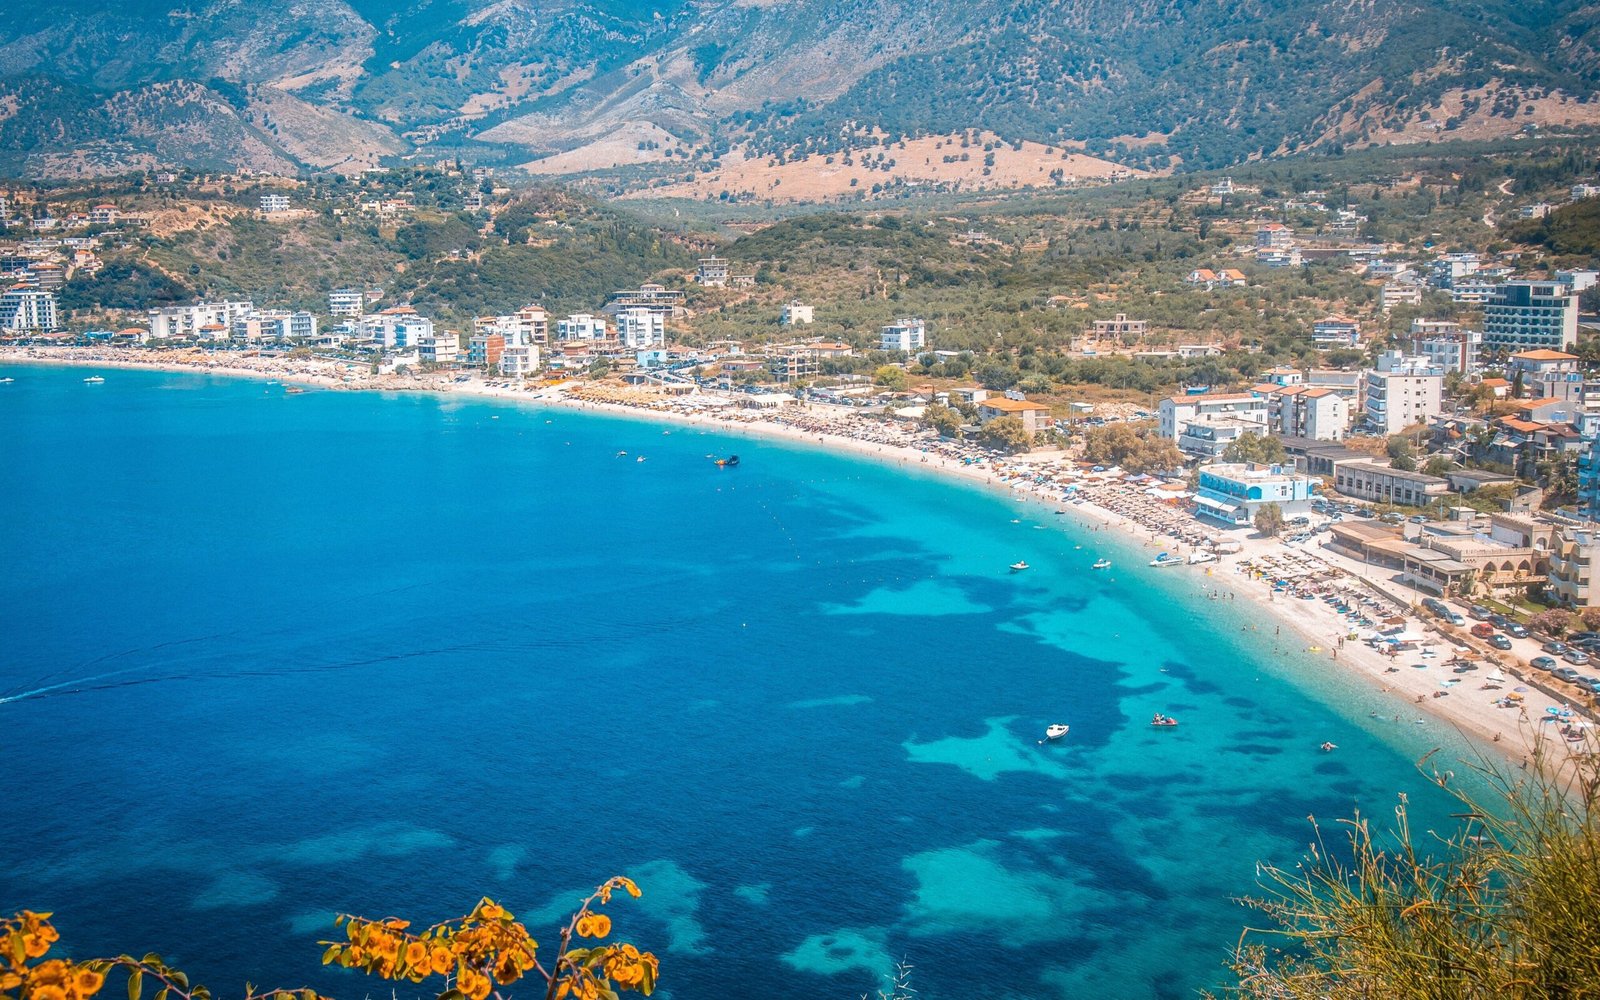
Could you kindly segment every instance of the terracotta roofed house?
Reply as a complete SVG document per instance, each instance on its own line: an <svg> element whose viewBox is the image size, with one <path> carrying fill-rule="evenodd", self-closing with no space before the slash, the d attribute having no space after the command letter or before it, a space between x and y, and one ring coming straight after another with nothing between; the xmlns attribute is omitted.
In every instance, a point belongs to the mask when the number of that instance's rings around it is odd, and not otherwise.
<svg viewBox="0 0 1600 1000"><path fill-rule="evenodd" d="M976 403L980 425L1002 416L1014 416L1020 419L1028 433L1035 433L1049 428L1050 422L1049 417L1050 409L1047 405L1022 399L1013 399L1005 397L990 397Z"/></svg>

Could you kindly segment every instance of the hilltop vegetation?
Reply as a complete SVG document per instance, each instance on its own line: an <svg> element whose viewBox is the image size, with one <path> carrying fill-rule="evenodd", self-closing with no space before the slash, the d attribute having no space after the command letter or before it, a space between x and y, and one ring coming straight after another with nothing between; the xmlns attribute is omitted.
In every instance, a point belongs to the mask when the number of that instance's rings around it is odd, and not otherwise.
<svg viewBox="0 0 1600 1000"><path fill-rule="evenodd" d="M0 22L0 169L45 177L99 174L158 164L247 166L291 173L299 166L354 170L411 150L506 164L587 148L612 150L603 164L577 155L570 172L605 167L630 187L658 178L689 182L737 152L761 158L837 152L872 141L986 130L1007 141L1083 150L1138 167L1214 167L1313 148L1330 150L1467 129L1479 136L1510 135L1528 125L1600 125L1593 97L1600 74L1593 10L1581 0L1430 0L1341 6L1306 0L1236 5L1169 5L1147 0L1030 0L1026 3L881 0L637 4L597 0L550 5L521 0L402 4L387 0L307 0L273 20L221 0L201 0L181 16L151 4L27 8ZM617 143L643 135L639 157L617 158Z"/></svg>

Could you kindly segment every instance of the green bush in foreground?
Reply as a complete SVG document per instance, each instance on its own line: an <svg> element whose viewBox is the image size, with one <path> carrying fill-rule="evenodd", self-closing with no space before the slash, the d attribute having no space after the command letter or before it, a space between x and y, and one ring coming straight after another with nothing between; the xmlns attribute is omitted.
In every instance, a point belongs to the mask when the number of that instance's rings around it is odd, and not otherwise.
<svg viewBox="0 0 1600 1000"><path fill-rule="evenodd" d="M1334 856L1323 840L1320 826L1309 854L1293 869L1261 866L1263 897L1244 901L1269 919L1271 927L1244 931L1231 964L1239 983L1222 991L1227 996L1279 1000L1365 998L1491 998L1510 999L1600 997L1600 839L1595 810L1600 768L1595 743L1587 738L1568 756L1563 748L1541 745L1530 768L1509 774L1487 763L1474 765L1492 790L1486 803L1451 782L1449 772L1428 772L1461 803L1460 828L1448 838L1429 832L1430 842L1418 843L1402 796L1393 830L1376 834L1361 815L1339 822L1349 842ZM1276 938L1282 945L1263 944L1262 937Z"/></svg>

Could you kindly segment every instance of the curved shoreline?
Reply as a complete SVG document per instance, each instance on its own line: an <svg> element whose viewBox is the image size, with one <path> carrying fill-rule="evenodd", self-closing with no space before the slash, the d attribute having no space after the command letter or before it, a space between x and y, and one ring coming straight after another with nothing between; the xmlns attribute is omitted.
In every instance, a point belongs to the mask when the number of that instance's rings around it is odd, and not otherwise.
<svg viewBox="0 0 1600 1000"><path fill-rule="evenodd" d="M43 366L136 369L274 381L348 391L443 393L477 399L530 403L554 409L605 414L650 424L697 428L727 435L775 440L835 452L898 468L910 467L1031 504L1051 503L1083 528L1116 530L1126 544L1144 551L1179 547L1135 520L1089 502L1061 506L1037 487L1029 488L998 474L994 464L965 465L900 444L862 440L837 433L812 432L766 419L732 419L710 413L694 414L574 398L554 387L538 391L499 389L476 380L458 383L446 377L365 376L346 382L334 372L310 370L300 358L259 359L270 363L259 367L220 366L206 356L141 358L142 351L99 357L100 349L38 348L0 350L0 362ZM1450 697L1433 697L1439 689L1434 671L1405 669L1391 674L1392 662L1365 644L1336 642L1350 628L1319 600L1277 599L1244 574L1239 564L1273 551L1293 551L1274 539L1247 539L1243 551L1207 565L1203 576L1185 566L1181 571L1241 598L1304 642L1300 656L1339 663L1391 700L1400 714L1420 712L1450 726L1484 757L1514 767L1533 759L1540 731L1528 708L1515 709L1490 708L1488 693L1477 688L1478 677L1453 689ZM1049 460L1047 455L1013 465L1030 465Z"/></svg>

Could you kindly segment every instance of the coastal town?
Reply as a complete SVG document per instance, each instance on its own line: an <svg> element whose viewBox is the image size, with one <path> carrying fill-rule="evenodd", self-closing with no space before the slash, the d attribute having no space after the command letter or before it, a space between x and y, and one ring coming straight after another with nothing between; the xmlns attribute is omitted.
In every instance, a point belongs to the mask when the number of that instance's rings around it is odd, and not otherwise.
<svg viewBox="0 0 1600 1000"><path fill-rule="evenodd" d="M876 329L828 327L831 301L783 297L743 339L707 336L701 319L738 296L758 296L757 266L714 253L563 314L537 300L457 329L380 284L333 283L315 305L233 295L65 316L56 296L103 270L102 252L138 245L149 218L106 201L74 210L37 197L1 199L0 362L45 361L239 374L328 389L403 389L510 397L550 405L620 409L744 433L775 434L968 477L1082 522L1122 529L1143 547L1142 566L1099 565L1116 573L1190 566L1206 588L1245 589L1304 638L1303 649L1364 667L1376 683L1494 740L1545 737L1529 699L1547 699L1560 734L1575 741L1588 729L1600 690L1600 587L1591 570L1600 552L1600 358L1591 316L1600 281L1595 266L1557 266L1525 249L1451 249L1366 238L1366 218L1310 190L1275 205L1277 217L1320 215L1313 234L1273 220L1246 221L1226 257L1177 275L1170 294L1207 302L1270 285L1286 270L1327 269L1365 292L1306 323L1297 364L1270 357L1240 363L1240 345L1212 337L1188 342L1127 311L1089 319L1059 352L1066 362L1178 375L1165 394L995 374L997 354L942 342L939 321L884 308ZM390 221L416 210L408 192L354 196L334 213ZM252 217L277 225L305 211L292 184L260 192ZM461 178L461 207L495 226L490 200L509 194L486 176ZM1184 196L1202 205L1245 197L1247 190L1226 176ZM1600 198L1600 188L1586 181L1569 187L1569 205ZM1553 205L1542 201L1516 209L1522 219L1545 219ZM953 241L972 245L987 238L968 229Z"/></svg>

